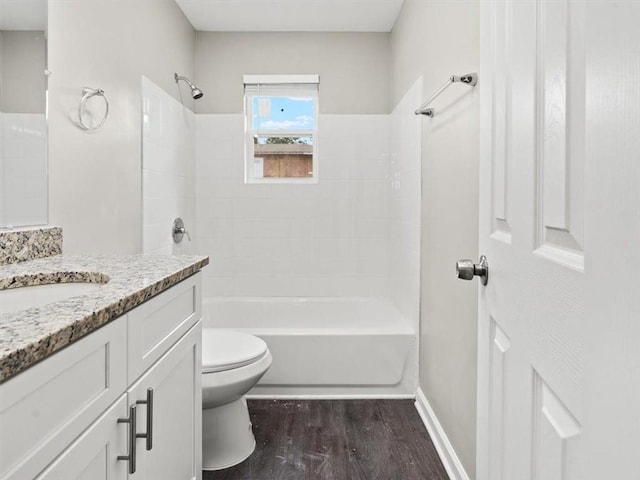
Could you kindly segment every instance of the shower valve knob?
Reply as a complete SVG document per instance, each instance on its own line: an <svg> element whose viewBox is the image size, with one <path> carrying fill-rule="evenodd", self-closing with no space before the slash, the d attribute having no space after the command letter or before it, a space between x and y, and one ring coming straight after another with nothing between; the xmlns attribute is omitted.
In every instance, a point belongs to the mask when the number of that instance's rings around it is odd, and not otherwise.
<svg viewBox="0 0 640 480"><path fill-rule="evenodd" d="M185 227L183 220L180 218L175 218L172 230L172 235L174 243L178 243L182 242L184 236L186 235L189 241L192 241L189 233Z"/></svg>
<svg viewBox="0 0 640 480"><path fill-rule="evenodd" d="M488 282L488 276L489 272L487 258L483 255L479 258L479 263L474 264L473 261L468 259L460 260L456 263L456 271L459 279L468 280L472 280L474 276L479 276L482 283L485 286Z"/></svg>

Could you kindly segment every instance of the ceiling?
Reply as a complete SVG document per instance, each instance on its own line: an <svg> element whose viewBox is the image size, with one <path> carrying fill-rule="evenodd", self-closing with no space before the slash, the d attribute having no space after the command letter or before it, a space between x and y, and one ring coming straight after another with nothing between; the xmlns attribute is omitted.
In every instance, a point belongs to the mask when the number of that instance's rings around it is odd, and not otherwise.
<svg viewBox="0 0 640 480"><path fill-rule="evenodd" d="M205 31L253 31L364 32L387 32L391 30L404 0L175 0L196 30Z"/></svg>
<svg viewBox="0 0 640 480"><path fill-rule="evenodd" d="M0 0L0 30L30 30L45 31L47 26L47 0Z"/></svg>

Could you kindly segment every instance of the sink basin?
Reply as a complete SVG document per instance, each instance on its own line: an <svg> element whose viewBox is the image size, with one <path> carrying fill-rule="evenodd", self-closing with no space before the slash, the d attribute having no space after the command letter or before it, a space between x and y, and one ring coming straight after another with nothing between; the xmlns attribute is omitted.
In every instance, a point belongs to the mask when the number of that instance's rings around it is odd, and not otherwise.
<svg viewBox="0 0 640 480"><path fill-rule="evenodd" d="M51 284L31 286L2 290L0 290L0 314L10 313L27 309L46 305L77 296L97 291L104 285L96 283L58 283L56 284Z"/></svg>

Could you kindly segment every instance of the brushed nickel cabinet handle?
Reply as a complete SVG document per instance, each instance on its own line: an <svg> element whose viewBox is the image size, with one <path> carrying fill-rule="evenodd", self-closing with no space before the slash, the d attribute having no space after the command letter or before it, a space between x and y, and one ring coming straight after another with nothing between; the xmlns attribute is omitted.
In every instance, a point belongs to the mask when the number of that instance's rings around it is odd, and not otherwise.
<svg viewBox="0 0 640 480"><path fill-rule="evenodd" d="M124 456L121 455L117 457L117 460L125 460L129 462L128 469L129 474L134 474L136 471L136 418L137 420L136 411L136 405L132 405L129 410L129 418L120 418L116 421L119 423L126 423L129 425L128 446L128 454Z"/></svg>
<svg viewBox="0 0 640 480"><path fill-rule="evenodd" d="M147 388L146 400L140 400L136 401L136 405L141 404L146 405L146 433L137 433L135 438L146 438L146 450L148 451L152 449L153 445L153 405L154 393L153 388Z"/></svg>

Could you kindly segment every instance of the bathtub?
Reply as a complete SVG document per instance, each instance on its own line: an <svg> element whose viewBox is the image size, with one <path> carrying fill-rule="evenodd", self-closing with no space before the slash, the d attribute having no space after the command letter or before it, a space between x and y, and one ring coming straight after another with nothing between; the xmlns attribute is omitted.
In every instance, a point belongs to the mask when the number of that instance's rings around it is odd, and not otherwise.
<svg viewBox="0 0 640 480"><path fill-rule="evenodd" d="M417 378L417 344L416 331L389 300L374 298L210 298L203 301L203 327L233 329L248 332L265 340L273 356L272 366L259 383L250 393L250 397L286 397L307 398L320 397L343 398L411 398L415 393Z"/></svg>

